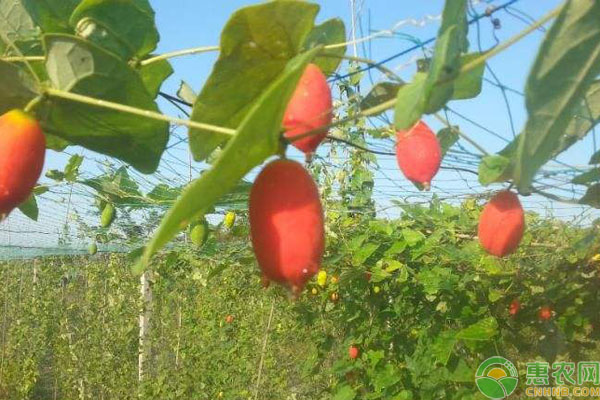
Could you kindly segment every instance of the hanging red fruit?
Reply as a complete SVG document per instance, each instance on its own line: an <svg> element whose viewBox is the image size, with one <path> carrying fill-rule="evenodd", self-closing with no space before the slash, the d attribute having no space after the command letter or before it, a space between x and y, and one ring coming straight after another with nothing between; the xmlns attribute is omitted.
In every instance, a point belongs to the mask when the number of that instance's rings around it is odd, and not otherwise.
<svg viewBox="0 0 600 400"><path fill-rule="evenodd" d="M332 110L332 100L331 91L327 82L326 77L322 72L319 67L314 64L309 64L305 70L288 104L284 115L283 124L285 131L285 137L289 139L305 134L309 131L330 125L333 117ZM306 154L313 153L322 141L327 135L327 131L306 137L292 142L294 146Z"/></svg>
<svg viewBox="0 0 600 400"><path fill-rule="evenodd" d="M478 236L482 247L489 253L498 257L503 257L515 251L521 241L525 227L524 212L517 195L509 191L501 191L494 196L484 208L479 219Z"/></svg>
<svg viewBox="0 0 600 400"><path fill-rule="evenodd" d="M251 189L249 205L250 230L253 247L259 265L265 278L288 286L297 294L308 280L318 272L324 249L324 219L318 189L312 178L302 165L294 161L286 160L277 160L268 164L257 177Z"/></svg>
<svg viewBox="0 0 600 400"><path fill-rule="evenodd" d="M0 117L0 220L7 215L17 206L28 199L41 174L44 162L46 142L39 123L27 114L19 110L11 110Z"/></svg>
<svg viewBox="0 0 600 400"><path fill-rule="evenodd" d="M547 306L543 306L545 307L541 307L539 311L538 316L540 320L544 321L548 320L552 318L552 311L551 307Z"/></svg>
<svg viewBox="0 0 600 400"><path fill-rule="evenodd" d="M517 315L521 308L521 304L519 300L518 299L514 299L510 304L509 310L509 314L512 316L513 316Z"/></svg>
<svg viewBox="0 0 600 400"><path fill-rule="evenodd" d="M356 346L353 345L349 347L349 357L354 360L354 359L358 358L358 357L360 353L359 348Z"/></svg>
<svg viewBox="0 0 600 400"><path fill-rule="evenodd" d="M420 121L408 131L398 131L396 137L397 141L396 146L396 156L399 167L408 180L414 183L422 185L425 190L429 190L431 181L438 171L441 163L442 154L440 145L435 134L432 131L423 121Z"/></svg>

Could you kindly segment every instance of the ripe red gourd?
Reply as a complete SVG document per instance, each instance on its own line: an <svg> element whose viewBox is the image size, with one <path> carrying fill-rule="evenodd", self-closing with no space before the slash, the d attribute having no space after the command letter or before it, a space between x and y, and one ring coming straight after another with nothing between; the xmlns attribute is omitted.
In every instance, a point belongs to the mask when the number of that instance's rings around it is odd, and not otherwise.
<svg viewBox="0 0 600 400"><path fill-rule="evenodd" d="M40 176L44 163L46 142L45 138L37 121L22 111L12 110L0 116L0 220L7 216L14 208L28 199Z"/></svg>
<svg viewBox="0 0 600 400"><path fill-rule="evenodd" d="M332 120L332 102L331 91L325 76L322 72L319 67L314 64L309 64L305 70L288 104L284 115L283 126L285 130L284 134L286 138L290 139L330 124ZM306 154L313 153L325 137L328 131L324 132L306 137L292 142L294 146Z"/></svg>
<svg viewBox="0 0 600 400"><path fill-rule="evenodd" d="M358 358L360 352L358 347L356 346L350 346L349 349L349 356L351 359L355 359Z"/></svg>
<svg viewBox="0 0 600 400"><path fill-rule="evenodd" d="M515 316L519 312L521 308L521 304L519 300L518 299L514 299L511 303L509 309L509 313L511 316Z"/></svg>
<svg viewBox="0 0 600 400"><path fill-rule="evenodd" d="M399 167L408 180L423 186L425 190L429 190L431 181L438 171L441 163L442 153L441 148L436 136L428 126L422 121L420 121L407 131L398 131L396 137L396 156Z"/></svg>
<svg viewBox="0 0 600 400"><path fill-rule="evenodd" d="M317 186L309 174L302 165L294 161L280 159L269 163L256 178L251 190L249 204L250 233L255 254L264 278L286 285L292 289L295 294L299 293L309 279L318 272L324 249L324 228L323 213Z"/></svg>
<svg viewBox="0 0 600 400"><path fill-rule="evenodd" d="M515 251L519 244L523 235L525 223L523 209L517 195L509 191L501 191L494 196L484 208L479 219L478 235L481 246L489 253L498 257L503 257Z"/></svg>
<svg viewBox="0 0 600 400"><path fill-rule="evenodd" d="M543 306L539 311L538 315L540 320L545 321L551 319L552 315L552 310L550 307L546 306Z"/></svg>

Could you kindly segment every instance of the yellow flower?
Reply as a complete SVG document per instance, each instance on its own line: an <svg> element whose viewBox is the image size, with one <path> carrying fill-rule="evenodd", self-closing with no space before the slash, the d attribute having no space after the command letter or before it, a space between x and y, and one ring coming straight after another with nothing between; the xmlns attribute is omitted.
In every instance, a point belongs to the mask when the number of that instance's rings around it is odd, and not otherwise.
<svg viewBox="0 0 600 400"><path fill-rule="evenodd" d="M324 270L320 270L317 277L317 282L319 286L323 287L326 285L327 275L326 271Z"/></svg>

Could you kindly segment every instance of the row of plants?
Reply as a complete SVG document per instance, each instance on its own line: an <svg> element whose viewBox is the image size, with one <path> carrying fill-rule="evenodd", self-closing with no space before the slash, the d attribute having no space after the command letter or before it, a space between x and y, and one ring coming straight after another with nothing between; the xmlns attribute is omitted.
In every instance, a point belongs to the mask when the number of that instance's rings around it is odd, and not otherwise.
<svg viewBox="0 0 600 400"><path fill-rule="evenodd" d="M293 303L283 288L264 290L248 238L250 228L242 212L229 235L215 234L217 227L210 226L211 233L200 251L185 247L167 252L156 260L151 274L153 294L147 376L138 384L138 317L141 306L138 277L130 273L132 259L120 255L49 259L2 263L2 360L0 371L0 397L14 399L69 398L136 398L140 392L147 398L253 398L260 369L259 398L412 399L448 399L481 398L473 378L480 361L500 353L514 362L523 377L526 362L543 359L576 361L598 358L600 331L598 284L600 263L598 227L575 227L561 221L528 214L524 245L513 255L503 260L486 254L471 235L483 207L473 199L457 207L434 200L429 206L404 205L404 213L396 220L377 219L367 214L327 213L327 246L321 274L308 282L306 288Z"/></svg>

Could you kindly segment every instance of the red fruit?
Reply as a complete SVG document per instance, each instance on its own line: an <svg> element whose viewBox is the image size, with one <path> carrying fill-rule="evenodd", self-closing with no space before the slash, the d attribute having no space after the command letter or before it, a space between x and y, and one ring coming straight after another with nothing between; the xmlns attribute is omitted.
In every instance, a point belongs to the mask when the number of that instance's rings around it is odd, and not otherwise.
<svg viewBox="0 0 600 400"><path fill-rule="evenodd" d="M308 280L318 272L324 250L324 226L323 213L317 186L307 171L298 162L287 160L276 160L267 165L256 178L250 193L249 210L251 238L256 257L263 274L267 279L287 285L296 293L300 291Z"/></svg>
<svg viewBox="0 0 600 400"><path fill-rule="evenodd" d="M551 319L552 315L552 310L550 307L546 306L545 306L541 308L540 309L538 315L540 320L546 321L547 320Z"/></svg>
<svg viewBox="0 0 600 400"><path fill-rule="evenodd" d="M519 312L521 308L521 304L518 299L514 299L511 303L509 309L509 313L511 316L515 316Z"/></svg>
<svg viewBox="0 0 600 400"><path fill-rule="evenodd" d="M372 274L370 271L366 271L364 275L366 280L369 281L371 280Z"/></svg>
<svg viewBox="0 0 600 400"><path fill-rule="evenodd" d="M484 208L479 220L478 235L481 246L489 253L498 257L503 257L515 251L519 244L523 235L525 223L523 209L517 195L509 191L502 191L495 195Z"/></svg>
<svg viewBox="0 0 600 400"><path fill-rule="evenodd" d="M43 167L45 155L45 138L37 121L22 111L13 110L6 113L0 117L0 220L7 215L17 206L28 199L40 176Z"/></svg>
<svg viewBox="0 0 600 400"><path fill-rule="evenodd" d="M327 83L325 75L321 71L315 64L309 64L305 70L289 102L284 115L283 124L285 131L285 137L289 139L307 132L330 124L333 118L332 109L332 102L331 91ZM327 131L306 137L292 142L295 147L307 154L313 153L327 134Z"/></svg>
<svg viewBox="0 0 600 400"><path fill-rule="evenodd" d="M225 319L226 323L230 324L234 321L234 317L231 315L227 315Z"/></svg>
<svg viewBox="0 0 600 400"><path fill-rule="evenodd" d="M349 356L351 359L355 359L358 358L360 352L358 347L353 345L349 347Z"/></svg>
<svg viewBox="0 0 600 400"><path fill-rule="evenodd" d="M421 184L428 191L430 187L431 181L438 171L440 166L442 154L440 145L435 135L429 127L422 121L416 124L408 131L397 131L396 157L398 164L406 178L415 183Z"/></svg>

